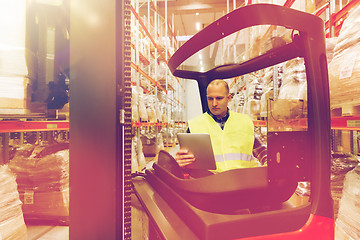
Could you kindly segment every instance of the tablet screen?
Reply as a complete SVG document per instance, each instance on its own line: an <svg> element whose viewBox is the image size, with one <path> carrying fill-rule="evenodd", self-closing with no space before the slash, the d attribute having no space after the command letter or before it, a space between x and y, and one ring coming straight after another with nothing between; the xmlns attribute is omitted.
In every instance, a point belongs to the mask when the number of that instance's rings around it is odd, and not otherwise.
<svg viewBox="0 0 360 240"><path fill-rule="evenodd" d="M216 164L209 134L205 133L178 133L177 135L181 150L182 149L186 149L195 156L196 160L191 164L186 167L196 169L201 169L216 170Z"/></svg>

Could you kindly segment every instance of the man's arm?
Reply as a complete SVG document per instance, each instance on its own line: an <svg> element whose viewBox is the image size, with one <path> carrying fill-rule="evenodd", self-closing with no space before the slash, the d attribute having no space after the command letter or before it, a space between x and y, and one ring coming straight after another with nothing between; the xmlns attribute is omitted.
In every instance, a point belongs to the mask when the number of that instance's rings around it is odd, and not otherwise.
<svg viewBox="0 0 360 240"><path fill-rule="evenodd" d="M258 159L260 161L261 165L265 165L267 162L267 148L266 144L263 143L257 134L255 134L254 145L253 149L253 153L254 157Z"/></svg>

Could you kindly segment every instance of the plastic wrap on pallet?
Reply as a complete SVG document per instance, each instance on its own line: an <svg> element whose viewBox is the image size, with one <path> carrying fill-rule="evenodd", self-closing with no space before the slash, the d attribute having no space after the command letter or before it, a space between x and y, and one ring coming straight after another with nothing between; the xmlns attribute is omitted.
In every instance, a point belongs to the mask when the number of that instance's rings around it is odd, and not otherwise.
<svg viewBox="0 0 360 240"><path fill-rule="evenodd" d="M62 222L67 223L69 215L69 143L59 143L48 145L36 145L35 147L31 145L25 145L19 148L9 163L9 167L17 176L16 180L18 184L18 190L20 194L20 198L23 203L23 211L25 219L32 220L38 220Z"/></svg>
<svg viewBox="0 0 360 240"><path fill-rule="evenodd" d="M339 202L342 196L344 180L347 173L355 168L360 162L358 157L348 153L339 152L335 152L331 154L331 191L332 197L334 201L334 216L336 220L339 208ZM296 194L300 196L310 196L310 192L311 187L309 182L299 182L298 186L296 190Z"/></svg>
<svg viewBox="0 0 360 240"><path fill-rule="evenodd" d="M347 173L356 167L360 162L358 157L348 153L338 152L334 152L336 153L332 153L331 176L331 189L332 197L334 201L334 214L335 218L337 217L339 208L339 202L342 196L343 186L346 173Z"/></svg>
<svg viewBox="0 0 360 240"><path fill-rule="evenodd" d="M326 51L327 61L328 65L332 60L334 55L334 49L338 40L338 38L337 37L333 37L331 38L326 38Z"/></svg>
<svg viewBox="0 0 360 240"><path fill-rule="evenodd" d="M360 239L360 201L359 203L360 195L360 165L359 165L346 174L344 183L343 194L340 201L338 217L335 223L335 236L336 240L353 240Z"/></svg>
<svg viewBox="0 0 360 240"><path fill-rule="evenodd" d="M0 239L27 240L27 229L24 221L22 209L22 202L20 201L19 194L17 188L16 178L7 165L2 165L0 168Z"/></svg>
<svg viewBox="0 0 360 240"><path fill-rule="evenodd" d="M340 32L338 38L334 51L334 55L332 60L329 65L330 102L332 108L339 108L347 104L356 105L360 105L360 53L360 5L351 10L348 17L345 19Z"/></svg>

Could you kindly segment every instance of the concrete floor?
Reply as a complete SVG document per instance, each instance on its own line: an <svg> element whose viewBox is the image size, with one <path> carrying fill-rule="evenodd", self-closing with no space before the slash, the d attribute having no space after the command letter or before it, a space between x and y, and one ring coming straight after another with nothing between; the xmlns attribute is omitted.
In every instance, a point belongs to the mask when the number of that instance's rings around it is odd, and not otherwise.
<svg viewBox="0 0 360 240"><path fill-rule="evenodd" d="M27 230L28 240L69 240L69 226L56 226L36 225L27 225Z"/></svg>

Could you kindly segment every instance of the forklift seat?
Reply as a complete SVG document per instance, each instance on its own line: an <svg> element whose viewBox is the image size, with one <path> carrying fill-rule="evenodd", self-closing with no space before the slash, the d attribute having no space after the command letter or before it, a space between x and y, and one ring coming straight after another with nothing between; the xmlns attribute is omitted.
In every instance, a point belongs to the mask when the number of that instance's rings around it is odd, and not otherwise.
<svg viewBox="0 0 360 240"><path fill-rule="evenodd" d="M231 214L242 209L252 209L260 207L279 205L288 200L294 192L297 186L297 182L278 181L276 185L272 184L268 177L268 167L262 167L235 169L200 178L190 179L183 179L179 173L182 169L177 164L174 158L168 152L161 150L158 157L158 162L153 165L153 170L148 170L147 176L149 181L155 184L157 180L166 184L184 199L194 206L200 209L211 212Z"/></svg>

